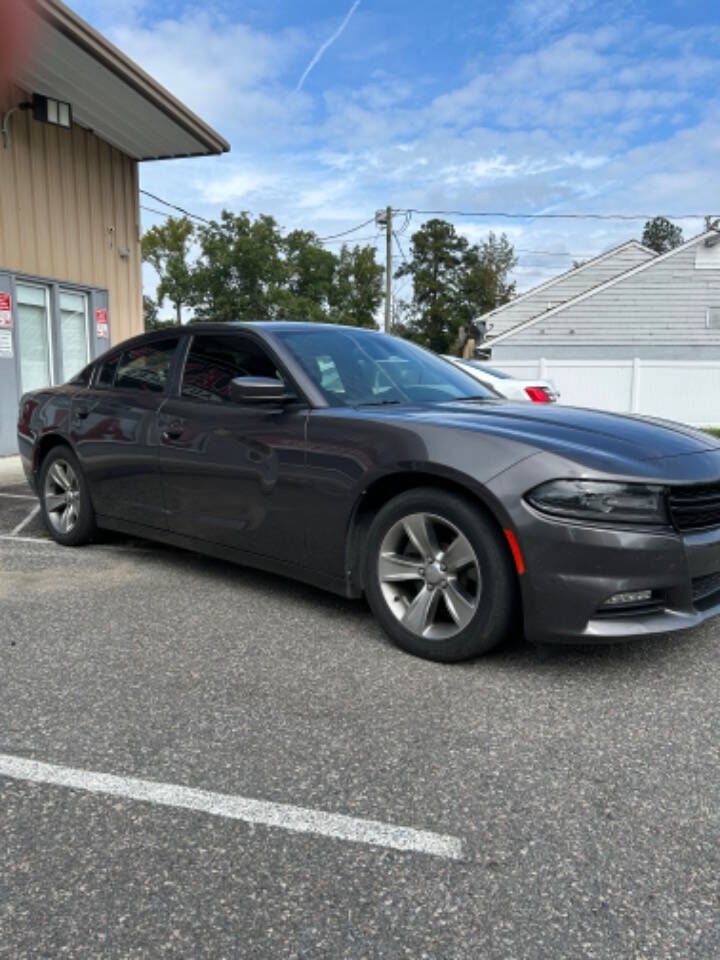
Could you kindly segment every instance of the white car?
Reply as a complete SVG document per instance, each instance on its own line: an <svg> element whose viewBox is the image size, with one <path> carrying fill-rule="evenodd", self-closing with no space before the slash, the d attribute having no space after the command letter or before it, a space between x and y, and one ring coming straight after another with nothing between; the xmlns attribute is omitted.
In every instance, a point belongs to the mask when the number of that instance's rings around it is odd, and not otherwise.
<svg viewBox="0 0 720 960"><path fill-rule="evenodd" d="M526 380L515 378L495 368L486 365L480 361L469 359L462 359L445 354L444 358L469 374L481 383L489 386L505 398L543 403L555 402L561 396L550 381L539 379Z"/></svg>

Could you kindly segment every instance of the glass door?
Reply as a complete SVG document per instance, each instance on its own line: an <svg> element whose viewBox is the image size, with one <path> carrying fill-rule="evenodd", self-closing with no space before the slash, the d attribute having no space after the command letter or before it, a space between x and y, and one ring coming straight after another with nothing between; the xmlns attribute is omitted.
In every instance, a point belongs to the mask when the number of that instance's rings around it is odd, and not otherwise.
<svg viewBox="0 0 720 960"><path fill-rule="evenodd" d="M61 365L63 380L68 380L80 371L90 361L90 348L88 324L87 296L83 293L61 290L59 294L61 351Z"/></svg>
<svg viewBox="0 0 720 960"><path fill-rule="evenodd" d="M52 346L48 288L44 286L19 282L16 286L17 310L17 337L21 377L21 392L38 389L52 384Z"/></svg>

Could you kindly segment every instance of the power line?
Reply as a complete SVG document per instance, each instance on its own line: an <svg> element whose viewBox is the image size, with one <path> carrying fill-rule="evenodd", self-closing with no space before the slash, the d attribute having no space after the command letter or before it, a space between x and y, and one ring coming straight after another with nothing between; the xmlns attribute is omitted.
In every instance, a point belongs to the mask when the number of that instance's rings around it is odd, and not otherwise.
<svg viewBox="0 0 720 960"><path fill-rule="evenodd" d="M158 210L141 204L140 209L165 217L168 217L169 215L167 211Z"/></svg>
<svg viewBox="0 0 720 960"><path fill-rule="evenodd" d="M415 208L397 208L394 212L433 216L438 215L451 216L499 218L514 219L568 219L591 220L651 220L658 216L663 216L671 220L696 219L705 219L706 214L624 214L614 213L610 214L590 213L516 213L500 211L423 210Z"/></svg>
<svg viewBox="0 0 720 960"><path fill-rule="evenodd" d="M170 202L159 196L143 189L140 189L140 193L177 211L186 216L209 225L212 222L203 217L192 213L182 207Z"/></svg>
<svg viewBox="0 0 720 960"><path fill-rule="evenodd" d="M395 240L398 249L401 257L404 262L409 262L406 256L401 244L397 233L393 229L393 236Z"/></svg>
<svg viewBox="0 0 720 960"><path fill-rule="evenodd" d="M354 244L373 240L377 241L382 239L382 235L378 233L373 235L369 235L362 237L353 237L351 241ZM343 238L337 238L326 240L318 238L318 242L325 243L339 243L337 242L347 243L348 241Z"/></svg>
<svg viewBox="0 0 720 960"><path fill-rule="evenodd" d="M375 215L364 222L344 231L323 237L319 237L318 240L322 242L342 237L355 232L360 229L370 224L375 222Z"/></svg>

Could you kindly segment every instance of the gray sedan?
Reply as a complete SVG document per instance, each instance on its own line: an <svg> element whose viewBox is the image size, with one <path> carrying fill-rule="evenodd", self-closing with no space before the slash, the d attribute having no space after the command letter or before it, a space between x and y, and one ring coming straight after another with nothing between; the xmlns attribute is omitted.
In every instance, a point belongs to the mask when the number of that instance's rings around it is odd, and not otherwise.
<svg viewBox="0 0 720 960"><path fill-rule="evenodd" d="M371 331L324 325L256 323L198 325L155 332L118 345L65 385L25 395L20 404L19 444L29 481L39 493L49 534L72 547L91 540L100 528L120 530L284 574L354 598L365 595L380 624L400 647L421 656L452 662L482 654L519 627L535 642L601 642L686 628L720 612L720 445L713 437L676 424L544 404L511 403L490 395L469 375L408 342Z"/></svg>

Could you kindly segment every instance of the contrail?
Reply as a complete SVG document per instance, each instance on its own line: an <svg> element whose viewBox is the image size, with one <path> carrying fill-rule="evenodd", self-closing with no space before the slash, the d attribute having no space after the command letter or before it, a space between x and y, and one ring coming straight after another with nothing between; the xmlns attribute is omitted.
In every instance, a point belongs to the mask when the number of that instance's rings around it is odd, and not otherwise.
<svg viewBox="0 0 720 960"><path fill-rule="evenodd" d="M329 39L324 42L317 51L300 78L296 88L296 92L301 89L307 77L311 71L319 61L330 46L340 37L361 1L362 0L354 0L353 4L342 22L338 28Z"/></svg>

